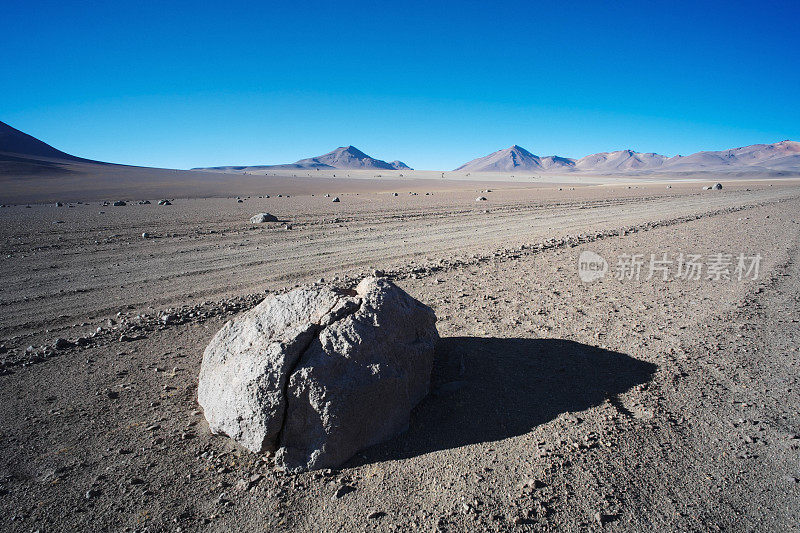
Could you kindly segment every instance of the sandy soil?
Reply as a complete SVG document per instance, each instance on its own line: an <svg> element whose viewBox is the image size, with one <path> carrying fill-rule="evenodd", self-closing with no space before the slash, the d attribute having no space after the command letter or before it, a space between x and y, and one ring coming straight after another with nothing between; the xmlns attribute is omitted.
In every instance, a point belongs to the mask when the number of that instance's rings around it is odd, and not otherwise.
<svg viewBox="0 0 800 533"><path fill-rule="evenodd" d="M373 191L343 193L337 205L319 194L274 198L176 200L172 206L32 205L1 208L0 360L0 500L4 530L91 530L448 530L792 530L800 519L798 384L800 184L784 181L727 184L723 191L699 191L699 184L517 188L504 184L476 203L477 190L399 190L399 197ZM436 309L440 334L430 396L415 409L408 433L363 453L339 470L289 476L273 470L271 462L210 434L196 403L196 380L203 348L225 320L257 302L264 293L323 278L346 284L374 268L382 269L410 294ZM759 280L619 280L611 276L587 285L577 278L577 259L584 249L611 259L622 253L762 254ZM267 210L286 222L249 225L249 215ZM80 343L60 350L47 348L57 336ZM338 498L334 495L343 484L356 489Z"/></svg>
<svg viewBox="0 0 800 533"><path fill-rule="evenodd" d="M444 191L483 189L490 187L538 189L563 185L576 186L611 184L618 186L652 183L683 183L688 182L710 184L719 181L734 183L756 179L761 182L798 179L798 172L766 171L712 171L657 173L634 172L610 174L576 172L563 174L526 172L518 173L408 170L321 170L283 169L250 171L190 170L164 169L92 162L69 161L43 157L27 159L0 152L0 204L12 204L115 200L133 201L157 198L213 198L250 195L305 195L331 193L372 193L413 190Z"/></svg>

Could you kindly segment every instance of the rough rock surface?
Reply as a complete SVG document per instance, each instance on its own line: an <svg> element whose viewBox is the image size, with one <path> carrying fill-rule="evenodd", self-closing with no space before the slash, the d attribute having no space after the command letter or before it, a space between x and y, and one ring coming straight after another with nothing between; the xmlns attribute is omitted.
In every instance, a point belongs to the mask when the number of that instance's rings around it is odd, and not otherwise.
<svg viewBox="0 0 800 533"><path fill-rule="evenodd" d="M253 452L277 450L277 463L291 470L337 467L360 450L383 441L405 430L411 409L427 394L437 333L434 312L383 278L367 277L351 292L320 286L302 287L285 294L269 297L252 310L225 325L206 348L199 378L198 397L212 432L226 434Z"/></svg>
<svg viewBox="0 0 800 533"><path fill-rule="evenodd" d="M275 216L269 213L258 213L250 218L250 222L254 224L270 222L276 222L279 220Z"/></svg>

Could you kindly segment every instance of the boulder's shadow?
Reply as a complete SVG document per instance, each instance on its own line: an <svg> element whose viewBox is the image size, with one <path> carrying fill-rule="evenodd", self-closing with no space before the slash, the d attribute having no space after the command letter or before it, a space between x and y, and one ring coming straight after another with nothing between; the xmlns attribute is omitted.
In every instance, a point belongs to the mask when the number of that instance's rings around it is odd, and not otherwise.
<svg viewBox="0 0 800 533"><path fill-rule="evenodd" d="M350 461L350 465L412 457L434 451L454 448L470 444L494 441L523 434L565 412L585 410L651 379L657 365L638 360L623 354L567 340L549 339L453 337L442 339L437 346L431 381L431 392L413 411L408 431L392 440L360 453Z"/></svg>

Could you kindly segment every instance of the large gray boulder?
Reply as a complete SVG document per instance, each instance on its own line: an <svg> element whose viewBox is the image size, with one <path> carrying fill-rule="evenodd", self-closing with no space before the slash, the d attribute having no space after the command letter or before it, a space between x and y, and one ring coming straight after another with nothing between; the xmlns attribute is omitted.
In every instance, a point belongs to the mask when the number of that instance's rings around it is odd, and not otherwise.
<svg viewBox="0 0 800 533"><path fill-rule="evenodd" d="M253 452L276 451L276 463L290 471L337 467L363 449L391 438L406 429L411 409L427 394L435 344L438 338L433 311L384 278L367 277L353 290L345 291L323 286L302 287L287 293L266 298L261 304L224 325L205 350L199 378L198 399L212 432L227 435Z"/></svg>

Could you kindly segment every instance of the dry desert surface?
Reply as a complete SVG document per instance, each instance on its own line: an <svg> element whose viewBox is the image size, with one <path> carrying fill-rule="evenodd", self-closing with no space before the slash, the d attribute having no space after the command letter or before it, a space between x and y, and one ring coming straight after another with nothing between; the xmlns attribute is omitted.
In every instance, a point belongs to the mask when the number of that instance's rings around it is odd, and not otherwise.
<svg viewBox="0 0 800 533"><path fill-rule="evenodd" d="M384 181L380 187L320 180L299 191L258 191L251 178L242 197L170 198L172 205L129 201L122 207L65 197L64 204L21 204L0 208L0 506L3 531L294 531L667 530L794 530L800 522L800 430L798 370L800 366L800 180L730 181L721 190L701 191L704 181L618 182L600 184L439 183L426 189L426 181ZM203 350L222 324L271 293L320 280L346 286L377 269L437 313L439 334L430 393L413 412L409 429L399 437L360 453L340 469L288 474L275 469L271 457L252 454L223 437L211 435L197 404L197 378ZM650 256L675 260L680 253L704 257L731 254L730 278L647 276ZM609 260L610 272L591 283L578 276L579 255L589 250ZM638 254L646 259L640 276L616 276L617 259ZM738 277L735 270L737 256L761 257L759 275ZM264 211L279 221L252 225L249 217Z"/></svg>

